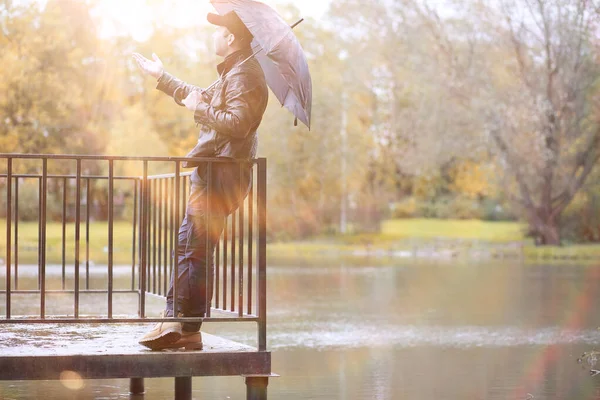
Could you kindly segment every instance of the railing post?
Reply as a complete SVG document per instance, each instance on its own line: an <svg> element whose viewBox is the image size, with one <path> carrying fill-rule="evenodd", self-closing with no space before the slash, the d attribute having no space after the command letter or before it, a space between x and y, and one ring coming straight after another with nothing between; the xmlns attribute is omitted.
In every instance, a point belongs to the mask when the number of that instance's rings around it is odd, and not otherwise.
<svg viewBox="0 0 600 400"><path fill-rule="evenodd" d="M46 223L47 199L47 181L48 177L47 164L47 158L43 158L42 163L42 186L40 216L41 214L40 223L41 223L40 230L40 292L40 315L41 319L45 319L46 285L46 278L45 274L46 266L46 234L47 230Z"/></svg>
<svg viewBox="0 0 600 400"><path fill-rule="evenodd" d="M8 157L7 160L7 211L6 232L6 318L11 319L11 246L12 208L12 158Z"/></svg>
<svg viewBox="0 0 600 400"><path fill-rule="evenodd" d="M205 226L206 232L205 255L205 267L206 265L205 273L205 297L206 311L205 316L210 317L211 310L212 290L212 264L214 248L212 246L212 234L210 225L212 214L211 206L212 188L212 161L207 162L206 177L207 186L206 197Z"/></svg>
<svg viewBox="0 0 600 400"><path fill-rule="evenodd" d="M222 267L223 265L222 272L222 302L221 309L226 310L227 308L227 290L228 252L228 240L229 236L228 223L229 217L225 217L224 225L223 240L223 248Z"/></svg>
<svg viewBox="0 0 600 400"><path fill-rule="evenodd" d="M176 244L175 244L174 240L177 240L176 234L177 230L176 224L174 220L174 209L175 211L174 203L176 198L174 177L169 179L169 196L168 200L169 204L169 247L170 251L169 266L169 273L172 274L174 270L174 262L176 262L176 257L177 257L175 249ZM169 278L169 274L166 274L165 294L166 292L167 294Z"/></svg>
<svg viewBox="0 0 600 400"><path fill-rule="evenodd" d="M75 289L74 298L74 314L75 318L79 318L79 279L80 247L80 240L81 196L81 160L79 157L76 161L76 193L75 197L76 201L75 222L75 252L74 291Z"/></svg>
<svg viewBox="0 0 600 400"><path fill-rule="evenodd" d="M63 185L62 208L62 231L61 240L62 244L61 249L62 267L61 274L61 286L62 290L65 290L66 284L66 225L67 217L66 213L67 207L66 208L67 198L67 178L63 178Z"/></svg>
<svg viewBox="0 0 600 400"><path fill-rule="evenodd" d="M170 236L169 224L168 220L169 214L169 182L168 178L164 178L165 193L164 200L163 207L164 205L163 216L164 219L163 223L164 225L163 234L163 288L162 292L166 297L167 293L168 277L169 247L168 245Z"/></svg>
<svg viewBox="0 0 600 400"><path fill-rule="evenodd" d="M238 228L239 242L238 240L239 247L238 251L239 255L238 272L238 316L243 317L244 308L243 305L244 281L243 265L244 257L244 202L242 198L238 210L239 225ZM244 183L244 172L243 168L247 166L244 162L240 162L238 167L239 173L239 187L238 187L240 199L245 190L243 183Z"/></svg>
<svg viewBox="0 0 600 400"><path fill-rule="evenodd" d="M41 211L42 207L42 177L38 175L37 179L38 181L38 284L37 289L41 291L41 254L42 248L39 243L42 235L42 225L41 221L42 213Z"/></svg>
<svg viewBox="0 0 600 400"><path fill-rule="evenodd" d="M161 243L162 239L162 235L163 203L163 184L162 179L158 179L156 183L158 187L158 196L156 204L158 209L157 224L157 230L154 235L158 237L157 244L157 249L154 251L157 251L157 272L158 280L157 288L154 293L160 295L162 294L162 265L162 255L163 243Z"/></svg>
<svg viewBox="0 0 600 400"><path fill-rule="evenodd" d="M172 273L173 275L173 317L177 318L178 314L178 292L179 288L178 285L179 275L178 254L179 250L178 229L176 229L175 237L174 239L175 243L174 250L174 268ZM176 160L175 173L175 191L176 195L175 204L175 217L176 225L181 224L180 209L180 162Z"/></svg>
<svg viewBox="0 0 600 400"><path fill-rule="evenodd" d="M235 307L236 301L235 302L236 282L236 234L237 236L236 227L236 212L231 213L231 245L230 278L231 279L230 284L231 296L230 300L231 302L230 309L231 313L235 311Z"/></svg>
<svg viewBox="0 0 600 400"><path fill-rule="evenodd" d="M138 183L137 179L134 179L134 187L133 210L133 215L132 222L133 226L132 241L132 258L131 281L131 291L135 290L135 275L136 253L136 235L137 227L138 209L137 205L138 201Z"/></svg>
<svg viewBox="0 0 600 400"><path fill-rule="evenodd" d="M253 210L254 202L254 164L250 170L250 187L248 197L248 254L247 258L248 266L248 278L247 313L252 315L253 284L252 278L253 266L253 246L254 214L254 208Z"/></svg>
<svg viewBox="0 0 600 400"><path fill-rule="evenodd" d="M18 235L19 231L18 227L19 215L19 180L18 176L15 180L14 203L14 214L13 218L15 223L14 226L14 267L15 265L14 274L14 286L15 290L19 290L19 272L18 268L19 264L19 246Z"/></svg>
<svg viewBox="0 0 600 400"><path fill-rule="evenodd" d="M86 273L85 278L85 286L86 290L90 289L90 253L90 212L91 212L90 208L92 203L92 199L90 183L90 178L87 178L86 181L86 247L86 258L85 269Z"/></svg>
<svg viewBox="0 0 600 400"><path fill-rule="evenodd" d="M157 218L159 206L158 203L158 179L153 179L150 184L151 192L151 212L150 216L152 224L150 229L152 230L152 234L150 238L149 237L149 242L153 244L151 246L152 262L152 286L151 293L157 294L157 225Z"/></svg>
<svg viewBox="0 0 600 400"><path fill-rule="evenodd" d="M257 197L258 219L258 297L258 327L259 351L266 351L266 335L267 331L266 310L267 303L266 282L266 225L267 221L266 198L267 194L266 181L267 176L266 171L267 164L265 158L261 158L257 160L258 168L258 180Z"/></svg>
<svg viewBox="0 0 600 400"><path fill-rule="evenodd" d="M140 242L140 271L138 275L140 282L140 302L139 313L141 318L145 318L145 303L146 281L147 255L148 256L146 248L147 244L147 223L148 189L148 161L144 159L143 166L143 178L141 184L140 195L141 199L140 218L141 216L140 230L139 234L141 239Z"/></svg>
<svg viewBox="0 0 600 400"><path fill-rule="evenodd" d="M113 243L114 238L113 233L114 223L113 225L114 213L114 164L112 159L109 160L108 189L108 231L108 319L112 318L113 310L113 250L114 252Z"/></svg>

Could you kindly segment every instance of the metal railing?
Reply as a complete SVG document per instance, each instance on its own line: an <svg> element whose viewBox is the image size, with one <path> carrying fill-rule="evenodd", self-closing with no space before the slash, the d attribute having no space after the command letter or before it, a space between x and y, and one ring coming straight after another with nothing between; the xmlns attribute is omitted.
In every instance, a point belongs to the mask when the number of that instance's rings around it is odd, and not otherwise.
<svg viewBox="0 0 600 400"><path fill-rule="evenodd" d="M212 158L193 159L170 157L141 157L57 155L0 154L0 181L4 183L6 224L5 259L4 290L0 290L0 297L5 296L5 318L0 317L0 323L117 323L158 322L166 319L147 317L147 301L149 297L166 297L171 275L177 272L178 233L187 202L191 172L182 172L182 162L191 160L202 163L209 175L216 163L238 163L241 175L244 168L250 168L251 190L238 209L226 218L224 231L215 249L214 272L208 267L206 279L212 289L207 290L207 313L204 318L176 317L168 320L184 322L256 322L258 326L258 349L266 351L266 160L262 158L245 162ZM37 269L34 273L38 286L26 289L21 287L19 227L24 224L20 208L25 206L19 188L28 182L37 180ZM126 287L115 287L115 222L130 229L130 275ZM91 234L92 219L101 219L106 225L106 266L94 265L90 257L90 243L97 243L98 238ZM89 315L81 312L81 294L106 294L106 315ZM57 240L60 247L60 276L59 288L48 288L47 263L48 249L56 250ZM39 313L13 315L16 295L39 296ZM48 313L47 297L56 294L72 296L72 311L62 314ZM137 310L129 310L123 315L114 312L114 294L137 294ZM91 283L91 269L106 276L106 288L94 288ZM115 217L115 199L119 199L118 209L129 209L129 217ZM123 165L140 170L142 174L115 173ZM94 217L95 203L102 203L105 216ZM174 309L177 310L178 280L174 279ZM209 209L212 189L209 178L206 199ZM48 215L50 195L54 214L51 219ZM118 243L119 258L122 259L124 243ZM48 226L53 226L54 235L49 239ZM82 226L85 232L85 242L82 244ZM60 226L60 234L56 234L56 226ZM31 209L31 197L27 205Z"/></svg>

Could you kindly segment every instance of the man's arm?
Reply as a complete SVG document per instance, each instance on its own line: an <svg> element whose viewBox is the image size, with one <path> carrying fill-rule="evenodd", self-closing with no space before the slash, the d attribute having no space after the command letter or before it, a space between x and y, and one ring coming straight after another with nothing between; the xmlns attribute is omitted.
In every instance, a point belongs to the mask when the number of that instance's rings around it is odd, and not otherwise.
<svg viewBox="0 0 600 400"><path fill-rule="evenodd" d="M159 57L154 52L152 55L153 60L149 60L138 53L133 53L133 57L139 67L144 73L153 77L158 80L157 89L162 91L173 98L179 105L183 105L182 100L186 98L192 91L197 90L200 92L200 88L186 83L176 78L165 72L163 64Z"/></svg>
<svg viewBox="0 0 600 400"><path fill-rule="evenodd" d="M224 94L224 107L213 107L208 102L202 101L197 104L195 108L194 118L197 123L207 125L220 133L237 138L244 138L259 124L266 108L268 97L268 91L264 79L260 79L255 76L241 71L227 77L229 81Z"/></svg>
<svg viewBox="0 0 600 400"><path fill-rule="evenodd" d="M157 89L170 96L174 99L176 103L183 106L184 105L182 102L192 91L196 91L201 92L202 90L200 87L192 85L180 80L177 78L164 71L160 77L159 77L156 88Z"/></svg>

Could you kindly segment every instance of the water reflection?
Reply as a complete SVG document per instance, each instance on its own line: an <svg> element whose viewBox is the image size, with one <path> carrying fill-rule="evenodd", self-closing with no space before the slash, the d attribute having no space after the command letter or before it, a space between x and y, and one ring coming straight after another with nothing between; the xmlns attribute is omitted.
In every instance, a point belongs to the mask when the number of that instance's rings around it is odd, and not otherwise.
<svg viewBox="0 0 600 400"><path fill-rule="evenodd" d="M355 263L330 259L323 265L297 260L287 263L272 263L269 269L268 326L269 347L273 351L273 370L283 377L270 380L269 399L345 399L350 400L385 399L527 399L595 399L600 397L600 377L589 377L589 366L577 364L576 360L585 351L592 350L600 340L600 317L593 307L600 299L598 287L600 268L569 266L523 266L515 264L428 264L423 262L398 265L397 261L373 263L369 260L357 259ZM69 391L59 382L0 382L0 398L85 398L127 398L128 380L85 381L82 389ZM244 383L241 377L194 378L194 399L245 399ZM206 324L207 331L250 344L256 345L255 325ZM153 379L146 382L146 399L173 398L173 379ZM93 287L104 287L106 280L101 269L94 269L91 279ZM128 268L116 269L117 285L127 286ZM24 285L37 285L35 277L24 274L19 281ZM124 308L136 301L134 297L120 299ZM39 297L32 301L31 307L39 307ZM90 298L90 304L106 301ZM60 280L60 274L55 274L49 279ZM0 298L0 313L5 303ZM58 301L48 306L59 307Z"/></svg>

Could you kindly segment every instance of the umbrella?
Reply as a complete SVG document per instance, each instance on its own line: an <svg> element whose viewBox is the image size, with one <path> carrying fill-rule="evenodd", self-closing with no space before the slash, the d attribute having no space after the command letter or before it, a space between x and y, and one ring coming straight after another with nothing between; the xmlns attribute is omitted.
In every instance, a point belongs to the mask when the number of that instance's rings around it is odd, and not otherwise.
<svg viewBox="0 0 600 400"><path fill-rule="evenodd" d="M292 29L274 9L263 3L252 0L210 0L214 7L221 16L233 10L254 36L252 45L256 58L264 71L267 83L281 104L292 112L294 116L310 128L312 97L312 84L306 56Z"/></svg>

